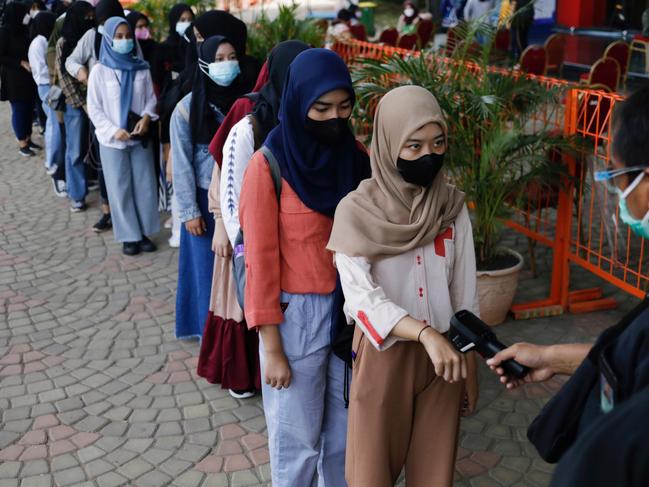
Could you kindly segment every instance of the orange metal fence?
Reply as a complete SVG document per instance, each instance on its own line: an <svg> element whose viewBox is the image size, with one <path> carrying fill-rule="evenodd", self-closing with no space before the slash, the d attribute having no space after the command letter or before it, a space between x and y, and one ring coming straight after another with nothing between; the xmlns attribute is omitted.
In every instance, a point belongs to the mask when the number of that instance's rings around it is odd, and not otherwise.
<svg viewBox="0 0 649 487"><path fill-rule="evenodd" d="M609 147L613 108L623 98L618 95L571 85L566 81L553 78L527 75L495 67L490 69L508 76L525 76L559 92L559 103L542 108L532 120L530 130L547 129L559 131L568 136L579 136L587 142L577 155L551 154L557 163L567 166L569 176L556 184L540 183L526 188L527 196L522 204L513 209L513 216L505 225L528 237L532 264L534 266L534 248L538 244L552 248L553 261L549 296L542 300L514 305L512 310L517 319L560 314L565 311L582 312L611 308L616 305L615 300L604 298L599 288L570 291L570 264L577 265L634 296L643 297L649 290L649 245L642 239L633 235L626 225L618 221L617 211L606 208L614 201L601 184L592 184L593 171L608 166L610 159ZM422 55L417 51L411 51L365 42L353 42L333 45L349 65L355 64L362 58L387 59L396 54L401 56ZM363 133L369 133L370 127L362 126ZM610 222L606 215L614 215Z"/></svg>
<svg viewBox="0 0 649 487"><path fill-rule="evenodd" d="M421 51L410 50L368 42L354 40L347 42L337 42L333 45L332 49L338 53L345 61L350 66L362 59L388 59L396 54L402 56L419 56Z"/></svg>

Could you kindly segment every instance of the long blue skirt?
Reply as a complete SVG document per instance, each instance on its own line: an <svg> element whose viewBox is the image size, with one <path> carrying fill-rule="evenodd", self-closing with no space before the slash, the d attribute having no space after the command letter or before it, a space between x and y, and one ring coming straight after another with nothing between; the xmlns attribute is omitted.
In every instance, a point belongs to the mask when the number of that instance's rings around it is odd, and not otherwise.
<svg viewBox="0 0 649 487"><path fill-rule="evenodd" d="M178 282L176 300L176 337L181 339L196 337L201 338L209 310L209 306L212 282L212 276L215 256L212 250L212 240L214 232L214 219L208 208L208 191L197 187L197 198L199 207L207 227L206 233L198 237L190 234L183 224L181 230Z"/></svg>

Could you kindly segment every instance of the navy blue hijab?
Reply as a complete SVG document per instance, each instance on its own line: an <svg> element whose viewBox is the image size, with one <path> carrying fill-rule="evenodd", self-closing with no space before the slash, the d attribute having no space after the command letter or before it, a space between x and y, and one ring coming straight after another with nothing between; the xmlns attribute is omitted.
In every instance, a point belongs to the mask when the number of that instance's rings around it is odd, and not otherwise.
<svg viewBox="0 0 649 487"><path fill-rule="evenodd" d="M304 128L308 111L316 100L330 91L341 89L348 91L354 103L355 96L349 71L343 60L333 51L319 48L305 50L297 56L290 66L282 96L279 114L279 125L270 132L265 143L277 159L283 177L308 208L333 218L336 207L342 198L357 187L360 181L369 175L368 157L358 146L352 132L348 128L336 145L321 144Z"/></svg>

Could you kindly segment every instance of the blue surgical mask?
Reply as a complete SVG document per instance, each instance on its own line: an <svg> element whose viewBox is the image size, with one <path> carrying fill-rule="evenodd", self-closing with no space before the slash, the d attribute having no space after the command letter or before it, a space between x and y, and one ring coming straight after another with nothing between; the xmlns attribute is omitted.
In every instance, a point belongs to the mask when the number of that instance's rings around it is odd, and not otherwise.
<svg viewBox="0 0 649 487"><path fill-rule="evenodd" d="M134 43L133 39L113 39L112 48L116 53L123 54L128 54L132 52L134 47Z"/></svg>
<svg viewBox="0 0 649 487"><path fill-rule="evenodd" d="M240 73L240 68L237 60L225 61L209 63L209 64L199 59L199 64L202 71L206 74L218 85L224 87L230 86Z"/></svg>
<svg viewBox="0 0 649 487"><path fill-rule="evenodd" d="M192 22L186 21L180 21L182 22L177 22L175 28L176 32L181 36L183 36L188 28L190 27L191 23Z"/></svg>
<svg viewBox="0 0 649 487"><path fill-rule="evenodd" d="M628 208L626 200L628 196L641 182L645 174L643 171L629 186L626 190L623 191L618 188L616 188L619 198L619 216L622 221L629 226L634 233L642 238L649 239L649 210L642 219L638 219L632 216Z"/></svg>

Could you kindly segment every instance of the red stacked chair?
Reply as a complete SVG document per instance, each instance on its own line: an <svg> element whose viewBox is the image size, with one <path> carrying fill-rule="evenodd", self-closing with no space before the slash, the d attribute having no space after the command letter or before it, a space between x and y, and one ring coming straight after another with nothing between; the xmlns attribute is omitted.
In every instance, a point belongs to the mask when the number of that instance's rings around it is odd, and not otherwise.
<svg viewBox="0 0 649 487"><path fill-rule="evenodd" d="M367 41L367 35L365 27L363 24L358 24L356 25L351 25L350 27L350 31L354 38L355 38L362 41Z"/></svg>
<svg viewBox="0 0 649 487"><path fill-rule="evenodd" d="M418 41L418 36L415 34L407 34L402 36L401 36L398 42L397 47L405 49L410 50L414 49L417 45Z"/></svg>
<svg viewBox="0 0 649 487"><path fill-rule="evenodd" d="M623 41L616 41L608 46L604 53L604 58L610 58L614 59L618 62L620 70L620 78L619 82L624 86L626 83L627 71L629 62L630 52L630 48L629 44Z"/></svg>
<svg viewBox="0 0 649 487"><path fill-rule="evenodd" d="M605 87L612 92L616 92L620 77L620 69L619 64L614 58L602 58L595 63L591 68L586 78L582 78L582 81L589 85L600 85Z"/></svg>
<svg viewBox="0 0 649 487"><path fill-rule="evenodd" d="M547 71L555 73L561 76L562 72L565 54L565 49L566 39L564 35L560 34L552 34L546 41L544 45L547 56Z"/></svg>
<svg viewBox="0 0 649 487"><path fill-rule="evenodd" d="M424 48L429 42L433 34L434 26L433 21L428 19L420 20L420 21L417 25L417 34L419 38L420 48Z"/></svg>
<svg viewBox="0 0 649 487"><path fill-rule="evenodd" d="M379 42L391 46L396 47L399 37L399 31L395 28L389 28L384 30L381 34L379 38Z"/></svg>
<svg viewBox="0 0 649 487"><path fill-rule="evenodd" d="M546 52L543 46L533 45L526 48L521 55L520 62L520 69L526 73L538 75L545 75L547 71L547 57Z"/></svg>

